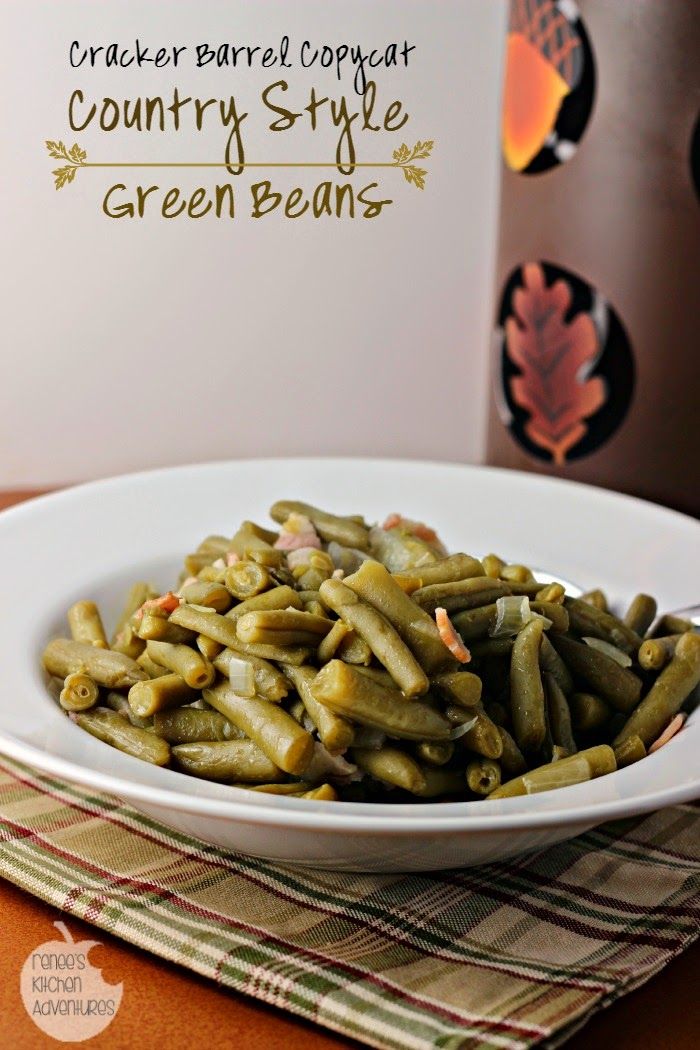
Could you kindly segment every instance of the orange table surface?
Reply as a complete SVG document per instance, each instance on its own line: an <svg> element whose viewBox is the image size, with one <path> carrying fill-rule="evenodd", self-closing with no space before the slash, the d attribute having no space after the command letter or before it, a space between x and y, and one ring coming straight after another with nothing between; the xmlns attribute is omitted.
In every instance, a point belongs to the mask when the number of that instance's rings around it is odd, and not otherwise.
<svg viewBox="0 0 700 1050"><path fill-rule="evenodd" d="M124 982L123 1004L108 1029L85 1044L97 1050L148 1050L160 1046L172 1050L188 1050L195 1045L244 1050L339 1050L360 1045L231 991L124 942L69 916L66 922L75 939L96 939L102 946L91 951L91 962L102 969L104 979L110 983ZM695 1050L699 1043L700 1019L700 942L695 943L653 980L599 1014L567 1043L568 1050L588 1050L592 1047L639 1050L654 1046L662 1050ZM57 934L51 923L65 915L0 878L0 930L3 938L0 954L0 1046L13 1050L41 1050L59 1044L41 1032L26 1014L19 994L19 974L29 952ZM0 492L0 509L29 498L36 492Z"/></svg>

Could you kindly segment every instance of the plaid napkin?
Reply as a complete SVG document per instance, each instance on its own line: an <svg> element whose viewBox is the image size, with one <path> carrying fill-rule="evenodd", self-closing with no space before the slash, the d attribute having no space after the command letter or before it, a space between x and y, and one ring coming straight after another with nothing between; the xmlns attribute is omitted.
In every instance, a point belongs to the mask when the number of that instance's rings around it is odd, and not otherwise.
<svg viewBox="0 0 700 1050"><path fill-rule="evenodd" d="M363 875L290 868L229 853L160 825L114 798L83 790L4 759L0 760L0 870L4 876L31 893L126 940L232 988L271 1003L375 1047L405 1050L515 1048L559 1043L597 1011L646 981L698 936L700 909L700 810L680 806L639 819L611 824L534 855L482 868L421 875Z"/></svg>

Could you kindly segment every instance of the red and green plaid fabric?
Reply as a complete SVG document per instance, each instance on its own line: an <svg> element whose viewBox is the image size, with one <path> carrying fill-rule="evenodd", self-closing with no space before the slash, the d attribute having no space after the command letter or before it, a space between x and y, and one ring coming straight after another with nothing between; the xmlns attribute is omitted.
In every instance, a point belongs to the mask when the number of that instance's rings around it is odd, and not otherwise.
<svg viewBox="0 0 700 1050"><path fill-rule="evenodd" d="M375 1047L405 1050L480 1050L557 1044L598 1010L649 979L698 935L700 912L700 811L683 806L603 827L539 853L482 868L420 875L365 875L292 868L232 854L158 824L115 798L87 791L4 759L0 760L0 873L23 889L134 944L228 986Z"/></svg>

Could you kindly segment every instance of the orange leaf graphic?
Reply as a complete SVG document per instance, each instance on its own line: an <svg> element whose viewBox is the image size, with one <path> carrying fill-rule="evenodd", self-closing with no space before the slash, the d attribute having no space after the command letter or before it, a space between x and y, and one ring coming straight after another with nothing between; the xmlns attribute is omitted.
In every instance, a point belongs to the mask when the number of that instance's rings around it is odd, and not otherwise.
<svg viewBox="0 0 700 1050"><path fill-rule="evenodd" d="M509 380L513 401L530 414L523 430L533 442L551 453L556 464L563 465L567 454L587 433L586 419L602 407L606 398L606 384L600 377L587 377L600 349L596 329L589 314L580 311L569 323L565 319L571 304L571 292L567 283L561 278L548 287L541 264L531 263L523 265L523 287L515 290L512 301L513 314L505 320L506 353L521 373Z"/></svg>

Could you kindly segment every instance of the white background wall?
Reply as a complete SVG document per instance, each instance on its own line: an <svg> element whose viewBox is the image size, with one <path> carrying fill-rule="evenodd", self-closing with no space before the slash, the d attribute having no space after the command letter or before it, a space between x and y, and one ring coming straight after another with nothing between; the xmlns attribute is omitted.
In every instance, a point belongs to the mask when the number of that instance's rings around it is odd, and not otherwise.
<svg viewBox="0 0 700 1050"><path fill-rule="evenodd" d="M4 54L0 72L3 184L0 206L1 283L0 487L60 482L184 461L274 454L380 454L476 461L483 452L499 162L498 123L504 7L502 0L213 0L164 4L107 0L4 0L0 15ZM70 132L66 104L75 87L96 98L170 93L174 84L193 96L241 97L252 114L245 138L248 160L324 159L334 153L335 133L300 129L274 136L265 129L257 96L279 74L274 70L138 70L70 69L69 42L171 44L213 40L275 44L285 32L296 42L359 42L366 48L405 38L417 45L408 68L377 76L380 99L403 98L411 119L399 136L359 134L357 159L388 160L400 140L435 139L426 188L421 194L392 170L379 175L395 204L376 220L286 219L277 214L261 219L109 220L101 211L102 196L118 173L99 170L79 172L74 184L56 193L44 139L77 140L92 160L221 159L226 134L213 126L201 133ZM224 172L127 172L118 177L127 182L212 186ZM326 73L289 70L290 97L304 105L311 83L335 96L353 91ZM281 185L316 185L317 172L287 171L270 176Z"/></svg>

